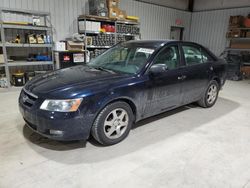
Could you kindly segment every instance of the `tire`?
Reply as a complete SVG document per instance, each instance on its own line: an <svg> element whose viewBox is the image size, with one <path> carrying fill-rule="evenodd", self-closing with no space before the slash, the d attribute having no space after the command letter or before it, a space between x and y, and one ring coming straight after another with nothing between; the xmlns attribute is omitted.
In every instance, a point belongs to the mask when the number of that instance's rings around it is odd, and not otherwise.
<svg viewBox="0 0 250 188"><path fill-rule="evenodd" d="M130 106L125 102L120 101L109 104L105 107L97 116L92 127L91 133L95 140L99 142L101 144L107 146L116 144L120 142L125 139L128 135L134 121L134 115L132 110Z"/></svg>
<svg viewBox="0 0 250 188"><path fill-rule="evenodd" d="M198 102L199 105L204 108L209 108L213 106L216 102L218 97L219 91L219 86L217 81L213 80L209 83L209 84L205 92L202 97Z"/></svg>

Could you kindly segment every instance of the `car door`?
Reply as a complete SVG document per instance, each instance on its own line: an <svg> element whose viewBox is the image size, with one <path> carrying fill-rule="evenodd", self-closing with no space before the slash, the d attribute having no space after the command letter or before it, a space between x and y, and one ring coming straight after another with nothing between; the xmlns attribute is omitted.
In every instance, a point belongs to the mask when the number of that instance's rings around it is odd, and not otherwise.
<svg viewBox="0 0 250 188"><path fill-rule="evenodd" d="M151 66L159 64L164 64L167 66L167 70L157 75L151 75L148 72L149 79L147 83L148 87L148 100L146 112L151 115L160 113L160 112L168 110L180 105L181 101L181 93L180 95L182 81L179 77L183 74L180 68L180 53L178 45L174 45L168 46L161 50L155 58ZM150 67L149 70L150 73Z"/></svg>
<svg viewBox="0 0 250 188"><path fill-rule="evenodd" d="M182 77L183 83L182 90L182 94L183 104L186 104L199 100L207 85L209 81L210 77L210 72L211 62L209 58L204 52L200 46L193 44L187 44L183 43L181 46L181 50L185 65L183 68L184 69Z"/></svg>

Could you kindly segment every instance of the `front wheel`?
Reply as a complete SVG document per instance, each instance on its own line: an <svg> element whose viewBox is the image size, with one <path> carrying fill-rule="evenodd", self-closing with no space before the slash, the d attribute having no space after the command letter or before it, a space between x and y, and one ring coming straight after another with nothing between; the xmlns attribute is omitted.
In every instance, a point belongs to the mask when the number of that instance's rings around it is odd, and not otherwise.
<svg viewBox="0 0 250 188"><path fill-rule="evenodd" d="M99 113L93 125L92 130L92 135L100 144L105 145L112 145L117 143L121 141L126 138L130 131L132 125L134 121L134 115L132 110L128 104L124 102L120 101L119 102L115 102L108 105Z"/></svg>
<svg viewBox="0 0 250 188"><path fill-rule="evenodd" d="M198 104L202 107L207 108L211 107L216 103L218 96L219 90L219 86L217 82L218 81L212 80L214 81L211 81L205 92L202 97L198 102Z"/></svg>

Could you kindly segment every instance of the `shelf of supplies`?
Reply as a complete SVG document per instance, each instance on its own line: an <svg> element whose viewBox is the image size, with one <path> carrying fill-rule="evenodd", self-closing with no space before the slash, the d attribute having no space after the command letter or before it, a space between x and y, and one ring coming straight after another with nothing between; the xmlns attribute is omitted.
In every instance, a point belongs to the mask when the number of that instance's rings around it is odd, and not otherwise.
<svg viewBox="0 0 250 188"><path fill-rule="evenodd" d="M42 48L51 48L54 46L51 44L24 44L10 43L6 43L5 46L8 47L20 47L18 48L23 47L27 47ZM3 44L0 44L0 46L3 46Z"/></svg>
<svg viewBox="0 0 250 188"><path fill-rule="evenodd" d="M135 34L127 33L117 33L117 35L128 36L139 36L139 34Z"/></svg>
<svg viewBox="0 0 250 188"><path fill-rule="evenodd" d="M250 51L250 49L246 49L236 48L228 48L224 50L229 51Z"/></svg>
<svg viewBox="0 0 250 188"><path fill-rule="evenodd" d="M6 29L17 29L32 30L39 30L44 31L51 30L51 27L41 26L35 26L25 25L9 24L3 24L3 28Z"/></svg>
<svg viewBox="0 0 250 188"><path fill-rule="evenodd" d="M126 24L137 25L141 24L139 22L135 22L128 20L117 20L117 23L120 24Z"/></svg>
<svg viewBox="0 0 250 188"><path fill-rule="evenodd" d="M246 28L242 27L242 28L233 27L229 27L230 30L234 29L237 30L235 29L242 30L250 30L250 28Z"/></svg>
<svg viewBox="0 0 250 188"><path fill-rule="evenodd" d="M17 9L19 10L15 9L9 8L5 8L1 10L1 11L5 12L9 12L21 14L27 14L41 16L47 16L51 14L48 12L38 11L34 11L22 9Z"/></svg>
<svg viewBox="0 0 250 188"><path fill-rule="evenodd" d="M116 34L113 32L105 32L95 31L91 31L87 30L85 31L81 31L82 33L86 32L88 34Z"/></svg>
<svg viewBox="0 0 250 188"><path fill-rule="evenodd" d="M234 37L230 38L227 39L231 40L250 40L250 38L248 37Z"/></svg>
<svg viewBox="0 0 250 188"><path fill-rule="evenodd" d="M11 62L8 62L7 65L10 66L29 66L44 65L53 65L53 62L51 61L35 61L31 62L27 61L15 61Z"/></svg>
<svg viewBox="0 0 250 188"><path fill-rule="evenodd" d="M83 21L84 20L97 21L110 22L114 23L116 20L117 19L112 19L105 17L90 15L80 15L78 18L78 20Z"/></svg>
<svg viewBox="0 0 250 188"><path fill-rule="evenodd" d="M110 46L97 46L89 45L91 46L87 46L87 48L100 48L107 49L112 47Z"/></svg>

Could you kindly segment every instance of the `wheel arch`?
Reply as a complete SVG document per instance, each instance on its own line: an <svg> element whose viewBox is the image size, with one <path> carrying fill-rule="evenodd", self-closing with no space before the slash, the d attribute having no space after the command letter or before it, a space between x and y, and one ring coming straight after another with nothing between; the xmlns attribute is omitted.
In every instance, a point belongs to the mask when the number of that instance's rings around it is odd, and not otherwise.
<svg viewBox="0 0 250 188"><path fill-rule="evenodd" d="M217 82L219 86L219 89L221 89L221 81L219 77L213 77L212 82L213 80Z"/></svg>
<svg viewBox="0 0 250 188"><path fill-rule="evenodd" d="M104 105L104 107L112 103L120 101L123 102L127 103L131 108L132 111L136 119L137 112L137 108L134 102L130 99L125 97L120 97L122 98L118 98L110 100L109 102Z"/></svg>
<svg viewBox="0 0 250 188"><path fill-rule="evenodd" d="M101 111L108 105L119 101L127 103L130 107L134 115L135 121L137 120L138 110L133 100L129 98L125 97L116 97L118 98L113 98L102 103L99 107L98 112L97 110L94 116L94 119L96 119L96 118Z"/></svg>

